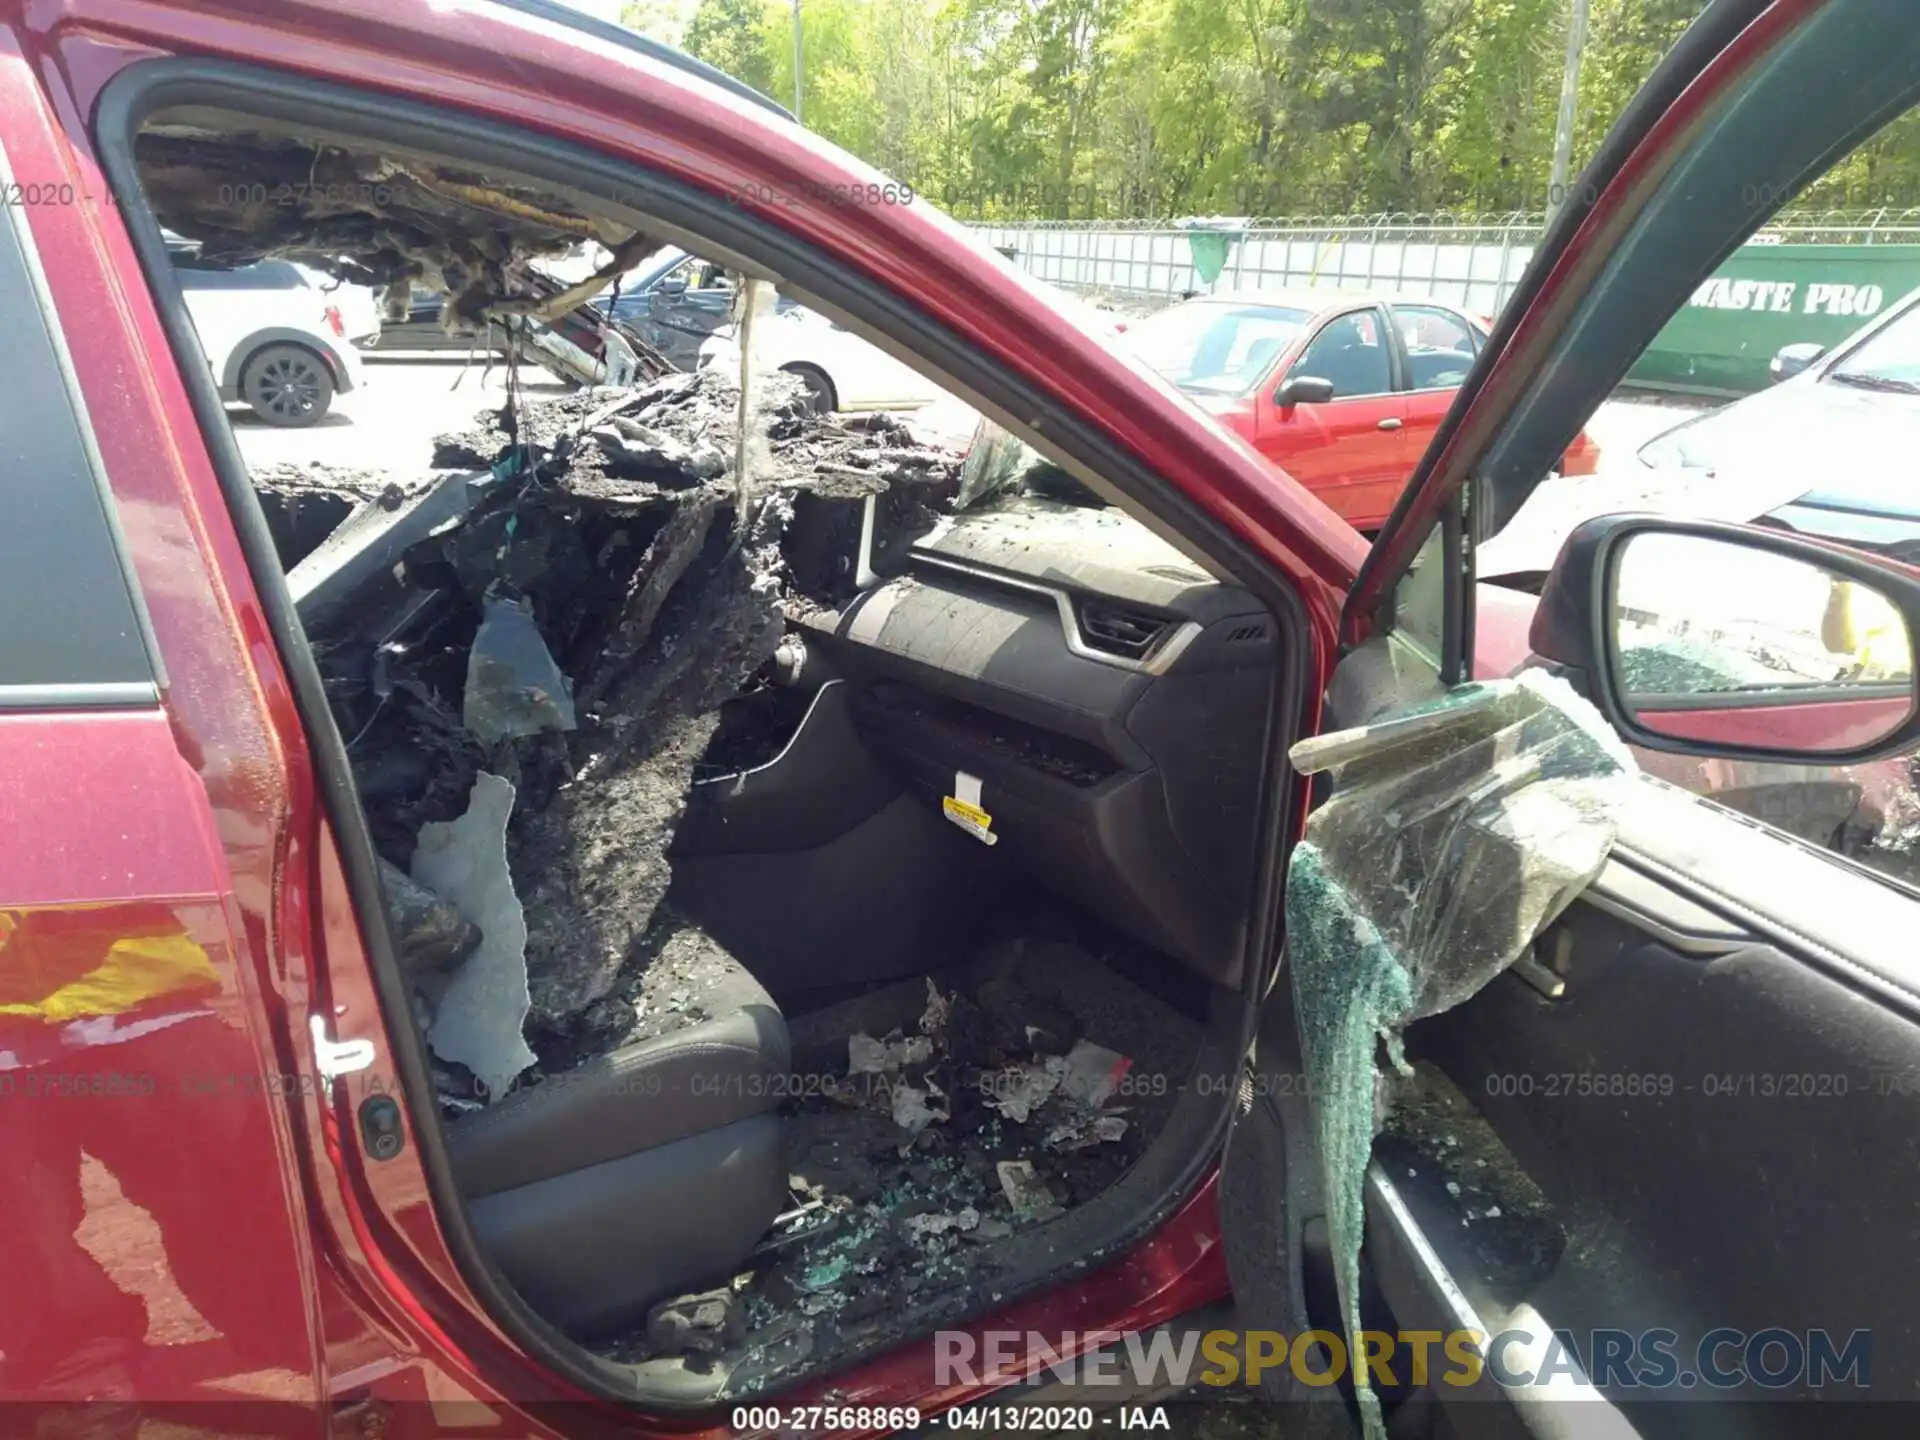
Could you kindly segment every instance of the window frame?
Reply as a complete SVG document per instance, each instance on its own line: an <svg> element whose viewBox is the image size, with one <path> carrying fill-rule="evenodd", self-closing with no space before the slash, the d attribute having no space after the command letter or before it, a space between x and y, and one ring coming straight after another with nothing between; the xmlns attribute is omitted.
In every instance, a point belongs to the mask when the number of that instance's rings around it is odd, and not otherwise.
<svg viewBox="0 0 1920 1440"><path fill-rule="evenodd" d="M751 276L791 282L799 302L865 338L900 346L982 412L1120 498L1139 521L1178 540L1211 575L1244 588L1272 615L1287 662L1274 668L1269 745L1253 856L1255 892L1246 929L1241 997L1254 1000L1270 985L1284 932L1284 858L1294 837L1304 784L1285 763L1285 747L1317 708L1306 663L1315 619L1286 570L1189 492L1166 482L1135 449L1111 437L1050 386L997 366L964 332L949 328L895 289L777 220L757 214L609 143L575 143L515 122L476 115L457 102L392 95L334 75L298 75L222 59L169 56L135 61L108 81L93 108L95 146L201 431L307 739L324 812L332 818L347 893L361 917L366 961L427 1179L427 1200L480 1314L524 1352L588 1396L665 1413L711 1413L708 1396L682 1402L656 1389L640 1392L629 1369L595 1361L534 1314L481 1253L447 1155L437 1108L413 1103L433 1091L424 1041L413 1022L383 905L378 863L344 745L238 446L207 367L189 362L198 342L139 182L132 138L142 120L161 108L188 103L393 144L396 133L437 156L531 177L562 191L642 213L667 236L686 236ZM1110 1254L1150 1233L1165 1215L1158 1209L1091 1248ZM1218 1151L1197 1146L1190 1175L1200 1178Z"/></svg>
<svg viewBox="0 0 1920 1440"><path fill-rule="evenodd" d="M58 310L54 306L25 207L11 205L0 222L0 319L14 339L12 382L0 391L0 422L14 442L22 505L10 534L49 564L0 564L0 712L147 707L158 703L165 680L147 611L128 559L126 545ZM11 157L0 143L0 189L15 175Z"/></svg>
<svg viewBox="0 0 1920 1440"><path fill-rule="evenodd" d="M1477 362L1482 342L1467 316L1451 307L1432 301L1392 302L1388 307L1390 319L1395 322L1403 311L1425 311L1452 320L1467 336L1467 353ZM1400 362L1401 393L1409 395L1439 393L1458 390L1464 381L1446 385L1414 387L1410 384L1411 372L1404 340L1396 324L1392 324L1393 345Z"/></svg>
<svg viewBox="0 0 1920 1440"><path fill-rule="evenodd" d="M1370 302L1356 305L1329 316L1317 327L1299 348L1293 360L1276 367L1278 375L1276 385L1283 385L1301 372L1299 368L1314 345L1331 327L1357 315L1371 314L1381 332L1381 346L1386 356L1388 388L1351 395L1336 392L1331 403L1387 398L1404 393L1404 375L1396 342L1392 338L1390 321L1382 305Z"/></svg>

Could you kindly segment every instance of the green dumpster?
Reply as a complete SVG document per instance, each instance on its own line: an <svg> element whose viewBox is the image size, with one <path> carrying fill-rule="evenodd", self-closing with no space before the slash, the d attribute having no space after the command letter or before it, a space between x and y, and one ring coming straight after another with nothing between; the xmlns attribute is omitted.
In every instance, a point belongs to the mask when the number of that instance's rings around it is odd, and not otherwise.
<svg viewBox="0 0 1920 1440"><path fill-rule="evenodd" d="M1769 361L1782 346L1806 341L1832 347L1920 285L1920 245L1749 244L1736 252L1666 325L1629 374L1629 383L1679 392L1721 396L1742 396L1769 384Z"/></svg>

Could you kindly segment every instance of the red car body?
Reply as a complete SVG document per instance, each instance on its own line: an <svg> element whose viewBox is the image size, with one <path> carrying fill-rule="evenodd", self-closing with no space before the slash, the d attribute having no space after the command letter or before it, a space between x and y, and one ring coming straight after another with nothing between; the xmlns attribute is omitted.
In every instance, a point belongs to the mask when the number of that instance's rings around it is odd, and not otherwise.
<svg viewBox="0 0 1920 1440"><path fill-rule="evenodd" d="M1444 303L1409 295L1339 293L1320 290L1228 292L1191 301L1180 309L1203 314L1202 306L1223 313L1290 313L1304 317L1291 339L1271 355L1257 379L1240 394L1221 394L1196 385L1185 386L1196 402L1359 530L1371 533L1383 526L1434 437L1487 334L1485 325ZM1315 359L1333 327L1353 327L1372 354L1359 373L1377 372L1377 379L1353 387L1336 383L1334 399L1320 404L1294 400L1282 392L1290 379L1327 368ZM1599 447L1582 432L1561 458L1562 474L1592 474L1598 467ZM1152 342L1135 330L1150 364Z"/></svg>
<svg viewBox="0 0 1920 1440"><path fill-rule="evenodd" d="M194 1402L213 1411L246 1408L236 1430L380 1434L395 1403L494 1435L553 1431L542 1403L576 1402L563 1427L575 1433L594 1413L628 1429L646 1419L587 1398L509 1340L461 1273L431 1202L418 1148L370 1166L354 1129L354 1094L319 1064L331 1034L371 1037L371 1077L396 1074L365 949L293 696L214 470L214 438L202 433L124 223L104 182L89 123L103 88L127 67L176 54L242 61L534 130L750 204L1083 417L1300 596L1312 640L1303 668L1301 733L1314 731L1342 627L1354 639L1445 499L1447 452L1355 586L1367 548L1342 516L1198 416L1178 395L1071 324L1033 287L926 206L835 204L875 174L798 128L669 65L588 43L563 27L502 8L373 0L295 0L271 7L221 0L12 0L0 9L0 129L11 188L55 199L21 207L47 309L64 331L69 391L84 408L158 671L154 688L111 711L72 708L52 692L0 711L0 1145L13 1163L0 1272L9 1325L0 1400ZM1211 1180L1202 1182L1158 1232L1117 1263L970 1327L1078 1333L1139 1330L1220 1297L1226 1289ZM137 1025L43 1021L16 1004L7 981L30 970L84 988L103 949L139 964L176 964L185 980ZM835 1379L839 1402L914 1404L930 1411L1017 1378L1021 1362L966 1388L933 1389L930 1341ZM1495 421L1539 328L1530 313L1451 438ZM1677 108L1690 113L1741 72L1734 53ZM1658 135L1614 183L1631 186L1655 168ZM1548 312L1570 280L1556 271L1537 303ZM1576 278L1594 247L1589 239L1565 258ZM161 1249L187 1285L162 1285Z"/></svg>

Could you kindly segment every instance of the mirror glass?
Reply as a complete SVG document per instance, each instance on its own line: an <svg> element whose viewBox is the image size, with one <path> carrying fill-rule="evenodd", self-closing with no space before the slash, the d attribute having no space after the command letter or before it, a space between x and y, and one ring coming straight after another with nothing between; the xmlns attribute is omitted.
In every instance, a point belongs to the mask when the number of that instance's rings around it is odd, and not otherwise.
<svg viewBox="0 0 1920 1440"><path fill-rule="evenodd" d="M1757 549L1736 539L1649 531L1628 535L1615 554L1610 611L1615 689L1626 712L1647 732L1710 744L1814 755L1855 750L1883 739L1906 723L1915 706L1911 636L1897 608L1871 584L1849 580L1810 560Z"/></svg>

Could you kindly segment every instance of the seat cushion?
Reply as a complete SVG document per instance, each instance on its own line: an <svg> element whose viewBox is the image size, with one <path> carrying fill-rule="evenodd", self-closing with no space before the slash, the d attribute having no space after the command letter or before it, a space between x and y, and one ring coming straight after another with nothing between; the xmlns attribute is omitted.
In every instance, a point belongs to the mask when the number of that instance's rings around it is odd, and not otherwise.
<svg viewBox="0 0 1920 1440"><path fill-rule="evenodd" d="M644 967L631 994L636 1020L621 1046L568 1072L553 1075L449 1126L450 1158L468 1200L560 1176L730 1125L775 1108L784 1094L791 1059L787 1029L777 1006L749 972L701 930L675 916L659 917L640 947Z"/></svg>
<svg viewBox="0 0 1920 1440"><path fill-rule="evenodd" d="M651 1304L680 1292L719 1283L738 1270L785 1203L788 1193L781 1117L765 1114L559 1177L476 1199L469 1208L475 1227L489 1255L520 1294L548 1321L570 1334L583 1337L639 1320Z"/></svg>

